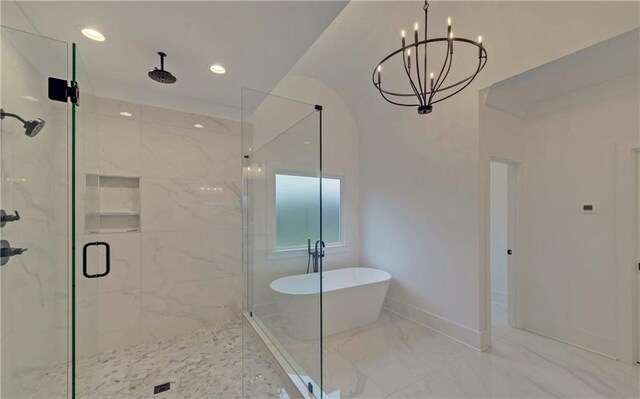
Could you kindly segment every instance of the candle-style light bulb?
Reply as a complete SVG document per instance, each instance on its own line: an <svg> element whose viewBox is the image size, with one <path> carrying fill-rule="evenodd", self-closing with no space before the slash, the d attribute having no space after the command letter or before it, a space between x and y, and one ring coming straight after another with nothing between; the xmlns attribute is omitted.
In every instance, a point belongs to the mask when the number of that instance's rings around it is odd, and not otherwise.
<svg viewBox="0 0 640 399"><path fill-rule="evenodd" d="M451 17L448 17L447 22L448 26L451 26Z"/></svg>
<svg viewBox="0 0 640 399"><path fill-rule="evenodd" d="M381 81L381 65L378 65L377 69L378 75L378 82L380 85Z"/></svg>
<svg viewBox="0 0 640 399"><path fill-rule="evenodd" d="M453 54L453 39L454 35L452 30L449 34L450 51L450 54Z"/></svg>
<svg viewBox="0 0 640 399"><path fill-rule="evenodd" d="M449 37L450 35L452 30L451 23L451 17L448 17L447 24L448 22L448 26L447 31Z"/></svg>
<svg viewBox="0 0 640 399"><path fill-rule="evenodd" d="M482 35L478 36L478 43L482 44L482 36L480 36Z"/></svg>
<svg viewBox="0 0 640 399"><path fill-rule="evenodd" d="M402 30L401 32L402 42L402 46L404 49L405 45L405 30Z"/></svg>
<svg viewBox="0 0 640 399"><path fill-rule="evenodd" d="M483 54L482 36L480 36L482 35L478 36L479 50L479 58L482 58Z"/></svg>
<svg viewBox="0 0 640 399"><path fill-rule="evenodd" d="M430 74L430 85L432 91L434 87L434 74L432 71Z"/></svg>
<svg viewBox="0 0 640 399"><path fill-rule="evenodd" d="M407 59L408 67L411 68L411 60L410 55L411 53L409 48L407 51Z"/></svg>
<svg viewBox="0 0 640 399"><path fill-rule="evenodd" d="M414 40L416 44L418 41L418 36L419 24L416 22L414 25Z"/></svg>

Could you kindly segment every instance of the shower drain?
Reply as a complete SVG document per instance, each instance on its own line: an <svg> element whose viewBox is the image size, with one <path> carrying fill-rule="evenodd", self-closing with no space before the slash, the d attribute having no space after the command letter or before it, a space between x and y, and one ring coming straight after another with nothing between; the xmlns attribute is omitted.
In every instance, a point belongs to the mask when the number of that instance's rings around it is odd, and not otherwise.
<svg viewBox="0 0 640 399"><path fill-rule="evenodd" d="M165 382L167 383L160 384L155 386L154 389L154 394L157 394L170 390L170 382Z"/></svg>

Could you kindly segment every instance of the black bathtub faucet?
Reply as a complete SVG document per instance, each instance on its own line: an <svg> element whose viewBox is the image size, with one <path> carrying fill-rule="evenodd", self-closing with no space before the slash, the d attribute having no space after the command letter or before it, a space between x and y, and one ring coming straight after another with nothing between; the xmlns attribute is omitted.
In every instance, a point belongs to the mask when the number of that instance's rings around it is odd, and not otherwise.
<svg viewBox="0 0 640 399"><path fill-rule="evenodd" d="M315 243L314 251L311 251L311 241L312 240L308 239L308 260L307 273L309 273L309 267L312 259L313 261L313 267L312 272L316 274L319 270L320 258L325 257L324 253L325 243L321 240L317 240Z"/></svg>

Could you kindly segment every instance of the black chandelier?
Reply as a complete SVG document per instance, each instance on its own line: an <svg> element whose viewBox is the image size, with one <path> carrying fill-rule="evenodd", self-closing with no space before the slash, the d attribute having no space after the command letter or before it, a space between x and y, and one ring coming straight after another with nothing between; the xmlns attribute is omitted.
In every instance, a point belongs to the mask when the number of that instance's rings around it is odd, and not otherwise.
<svg viewBox="0 0 640 399"><path fill-rule="evenodd" d="M448 18L447 36L429 39L427 35L429 2L425 0L424 7L424 40L419 40L419 25L415 22L414 29L414 43L405 44L405 31L401 32L402 47L383 58L373 72L372 79L375 86L385 100L394 105L416 107L419 114L430 114L433 104L446 100L466 88L484 67L487 61L487 53L482 43L482 39L480 35L477 41L464 38L454 37L451 25L451 18ZM445 83L452 66L454 51L454 43L462 45L472 45L478 47L478 64L473 73L465 78L452 84ZM398 55L402 60L401 65L407 77L411 92L396 92L383 89L382 84L382 74L383 64ZM429 51L429 45L446 41L446 52L444 56L444 62L437 77L431 72L429 78L429 85L427 85L427 67L433 56ZM414 53L415 66L413 69L411 63L412 59L411 54L412 49ZM420 65L420 50L423 54L422 65Z"/></svg>

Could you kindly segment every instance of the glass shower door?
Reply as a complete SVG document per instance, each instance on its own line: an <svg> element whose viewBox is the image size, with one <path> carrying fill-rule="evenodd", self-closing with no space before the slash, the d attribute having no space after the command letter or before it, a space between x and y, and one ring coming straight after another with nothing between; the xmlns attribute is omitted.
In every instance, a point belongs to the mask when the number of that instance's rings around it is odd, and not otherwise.
<svg viewBox="0 0 640 399"><path fill-rule="evenodd" d="M73 126L74 182L73 180L74 200L72 208L74 219L75 260L74 266L73 303L74 318L73 323L73 376L72 385L74 398L88 398L93 396L106 371L101 367L99 356L101 352L100 331L105 326L101 322L100 289L103 278L109 273L111 253L107 254L109 247L100 233L100 202L99 123L94 111L98 105L91 81L81 53L74 44L72 48L73 54L73 78L77 83L80 90L80 102L74 111Z"/></svg>
<svg viewBox="0 0 640 399"><path fill-rule="evenodd" d="M3 26L0 31L1 52L0 65L0 105L2 109L0 143L0 235L1 242L0 273L1 315L0 319L1 397L6 398L36 397L63 398L68 396L69 302L69 249L68 196L69 190L68 159L68 104L48 100L48 77L68 80L68 49L66 43L8 28Z"/></svg>
<svg viewBox="0 0 640 399"><path fill-rule="evenodd" d="M321 107L246 89L242 91L243 203L243 254L245 285L243 337L244 395L253 395L264 390L263 380L265 371L263 356L258 349L263 342L279 362L286 376L298 389L310 392L316 397L322 397L322 348L321 317L322 259L323 253L321 211Z"/></svg>

